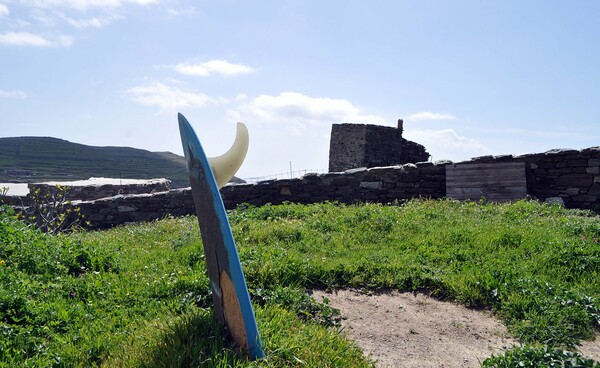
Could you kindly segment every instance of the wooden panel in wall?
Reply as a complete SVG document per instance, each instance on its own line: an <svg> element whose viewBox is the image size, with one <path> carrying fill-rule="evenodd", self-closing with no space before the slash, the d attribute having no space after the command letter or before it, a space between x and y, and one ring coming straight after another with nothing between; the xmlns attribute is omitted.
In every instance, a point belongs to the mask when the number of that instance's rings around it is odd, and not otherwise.
<svg viewBox="0 0 600 368"><path fill-rule="evenodd" d="M510 162L508 163L480 163L458 164L446 165L446 192L447 197L462 200L478 200L482 198L496 202L502 202L515 201L526 197L527 193L527 187L525 166L525 162Z"/></svg>

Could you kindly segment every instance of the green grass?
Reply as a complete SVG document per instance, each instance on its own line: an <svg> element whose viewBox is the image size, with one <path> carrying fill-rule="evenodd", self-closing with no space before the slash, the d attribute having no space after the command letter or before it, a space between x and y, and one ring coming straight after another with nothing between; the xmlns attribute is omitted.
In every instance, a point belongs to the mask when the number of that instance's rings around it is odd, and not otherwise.
<svg viewBox="0 0 600 368"><path fill-rule="evenodd" d="M230 213L230 219L252 298L267 359L249 363L235 353L212 316L200 236L195 218L171 218L151 223L125 226L102 232L86 232L63 236L50 236L35 232L3 212L0 218L0 366L53 366L189 367L202 366L223 367L370 366L358 348L339 333L337 312L307 296L305 289L354 287L371 289L424 290L438 298L454 300L470 307L492 309L524 345L504 355L486 360L488 367L510 367L529 360L542 363L545 355L562 352L551 359L575 359L562 351L573 348L583 339L591 339L600 327L600 222L592 213L522 201L510 205L414 200L400 206L319 204L242 207Z"/></svg>

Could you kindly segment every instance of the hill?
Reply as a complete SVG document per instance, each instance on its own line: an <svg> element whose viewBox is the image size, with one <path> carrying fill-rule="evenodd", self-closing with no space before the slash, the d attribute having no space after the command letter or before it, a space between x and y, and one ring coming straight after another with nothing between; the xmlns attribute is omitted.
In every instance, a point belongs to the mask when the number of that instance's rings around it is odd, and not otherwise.
<svg viewBox="0 0 600 368"><path fill-rule="evenodd" d="M131 179L147 179L164 177L170 179L173 187L184 187L189 185L186 166L184 157L168 152L155 152L127 147L103 147L89 146L51 137L11 137L9 138L0 138L0 182L35 182L53 180L79 180L91 177L105 177Z"/></svg>

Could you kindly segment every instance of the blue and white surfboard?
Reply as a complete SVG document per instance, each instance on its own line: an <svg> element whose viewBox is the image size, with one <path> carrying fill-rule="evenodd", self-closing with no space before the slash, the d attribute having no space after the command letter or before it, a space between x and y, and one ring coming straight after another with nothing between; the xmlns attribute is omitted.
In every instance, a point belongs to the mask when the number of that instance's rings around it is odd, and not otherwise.
<svg viewBox="0 0 600 368"><path fill-rule="evenodd" d="M241 265L228 219L220 193L208 160L198 139L193 129L187 120L182 114L178 114L179 126L186 161L197 215L206 258L207 268L217 318L226 325L232 337L233 341L253 359L264 357L260 338Z"/></svg>

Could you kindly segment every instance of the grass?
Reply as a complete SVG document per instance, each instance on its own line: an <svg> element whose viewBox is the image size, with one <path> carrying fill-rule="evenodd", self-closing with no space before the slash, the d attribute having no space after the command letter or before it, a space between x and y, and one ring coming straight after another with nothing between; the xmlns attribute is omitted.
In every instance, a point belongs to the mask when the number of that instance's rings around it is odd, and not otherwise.
<svg viewBox="0 0 600 368"><path fill-rule="evenodd" d="M489 308L495 312L524 346L485 361L485 367L509 367L554 360L593 367L593 361L567 353L583 339L592 339L600 326L600 220L590 212L570 210L529 201L508 204L415 200L403 204L388 206L374 204L350 206L329 203L310 205L287 204L275 206L241 207L229 214L252 299L267 358L256 362L246 362L226 341L223 330L214 320L196 218L171 218L151 223L124 226L101 232L85 232L64 236L46 236L17 221L4 209L0 221L0 367L24 366L189 367L203 366L224 367L372 366L359 349L339 332L339 313L307 296L305 289L354 287L371 289L424 290L439 298L453 300L474 308Z"/></svg>

